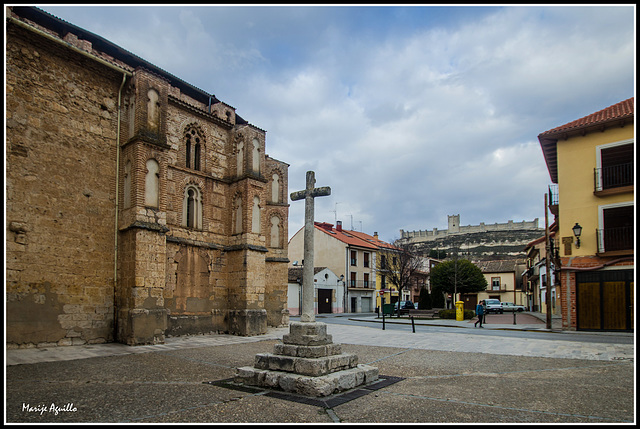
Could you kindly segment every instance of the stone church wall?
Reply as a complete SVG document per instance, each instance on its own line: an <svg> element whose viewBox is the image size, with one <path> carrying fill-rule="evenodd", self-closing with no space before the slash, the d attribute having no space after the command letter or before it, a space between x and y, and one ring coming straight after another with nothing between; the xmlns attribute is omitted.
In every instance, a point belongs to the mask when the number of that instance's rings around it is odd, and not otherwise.
<svg viewBox="0 0 640 429"><path fill-rule="evenodd" d="M59 34L31 22L40 32L24 27L25 18L7 23L7 344L13 347L53 344L63 345L119 341L130 345L163 343L166 335L224 332L242 335L264 334L268 325L279 326L288 322L286 299L287 273L288 165L266 155L265 132L237 117L233 108L206 94L199 94L149 65L129 65L92 47L92 43L71 33ZM63 38L83 52L78 52L41 34ZM48 18L34 8L19 8L46 23Z"/></svg>
<svg viewBox="0 0 640 429"><path fill-rule="evenodd" d="M114 287L115 163L116 109L119 75L98 66L90 60L14 26L7 28L6 118L7 149L6 262L6 303L7 343L26 344L43 343L63 345L114 341Z"/></svg>

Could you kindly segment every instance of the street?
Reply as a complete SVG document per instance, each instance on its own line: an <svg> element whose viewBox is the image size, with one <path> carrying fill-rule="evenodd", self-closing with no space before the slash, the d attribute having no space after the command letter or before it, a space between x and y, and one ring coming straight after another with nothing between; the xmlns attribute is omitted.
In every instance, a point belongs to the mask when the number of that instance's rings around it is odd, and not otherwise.
<svg viewBox="0 0 640 429"><path fill-rule="evenodd" d="M415 324L416 333L471 334L482 336L492 336L508 338L516 338L550 340L611 344L634 344L635 340L634 335L629 333L564 331L560 332L542 332L526 330L480 329L463 329L455 327ZM382 319L380 318L374 321L375 313L355 313L343 314L339 313L317 315L317 320L329 324L336 324L372 327L382 329ZM395 317L386 317L385 329L404 332L412 332L412 328L409 320ZM513 314L492 314L488 315L485 323L490 324L500 323L505 324L513 324ZM516 317L517 323L525 323L526 316L533 317L526 313L518 313ZM291 321L300 319L292 315ZM470 322L470 327L473 327L473 322ZM541 321L541 327L545 325Z"/></svg>

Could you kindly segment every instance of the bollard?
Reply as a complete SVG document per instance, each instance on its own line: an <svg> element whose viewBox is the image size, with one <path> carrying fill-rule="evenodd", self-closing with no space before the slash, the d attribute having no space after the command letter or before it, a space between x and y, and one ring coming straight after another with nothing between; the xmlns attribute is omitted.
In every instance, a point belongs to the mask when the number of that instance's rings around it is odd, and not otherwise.
<svg viewBox="0 0 640 429"><path fill-rule="evenodd" d="M513 324L516 325L516 313L517 312L513 311Z"/></svg>
<svg viewBox="0 0 640 429"><path fill-rule="evenodd" d="M383 309L382 318L382 330L385 330L385 313Z"/></svg>
<svg viewBox="0 0 640 429"><path fill-rule="evenodd" d="M412 328L413 333L415 333L415 327L414 320L414 316L411 316Z"/></svg>

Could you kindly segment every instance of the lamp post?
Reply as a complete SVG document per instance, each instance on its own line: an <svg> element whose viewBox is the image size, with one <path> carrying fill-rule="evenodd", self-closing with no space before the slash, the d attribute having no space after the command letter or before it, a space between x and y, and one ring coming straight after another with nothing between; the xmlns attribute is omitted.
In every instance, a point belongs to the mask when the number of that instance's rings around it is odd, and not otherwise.
<svg viewBox="0 0 640 429"><path fill-rule="evenodd" d="M545 192L544 200L545 216L545 260L546 282L546 288L545 295L546 303L546 328L552 330L551 298L551 287L552 279L550 275L550 260L551 254L549 234L548 213L548 196Z"/></svg>
<svg viewBox="0 0 640 429"><path fill-rule="evenodd" d="M582 228L576 221L576 223L572 229L573 232L575 237L576 237L576 248L579 248L580 246L580 238L582 230Z"/></svg>
<svg viewBox="0 0 640 429"><path fill-rule="evenodd" d="M341 283L342 281L343 289L343 313L347 312L346 311L346 301L347 297L346 292L346 285L344 279L344 274L341 274L339 280Z"/></svg>

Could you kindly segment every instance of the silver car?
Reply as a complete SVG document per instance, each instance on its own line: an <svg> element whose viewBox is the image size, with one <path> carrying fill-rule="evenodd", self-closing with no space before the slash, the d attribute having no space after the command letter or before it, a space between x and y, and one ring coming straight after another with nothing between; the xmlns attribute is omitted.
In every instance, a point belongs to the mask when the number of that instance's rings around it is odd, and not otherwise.
<svg viewBox="0 0 640 429"><path fill-rule="evenodd" d="M517 305L513 303L509 302L502 302L501 304L503 311L509 311L514 312L516 311L520 312L525 311L525 307L521 305Z"/></svg>

